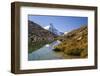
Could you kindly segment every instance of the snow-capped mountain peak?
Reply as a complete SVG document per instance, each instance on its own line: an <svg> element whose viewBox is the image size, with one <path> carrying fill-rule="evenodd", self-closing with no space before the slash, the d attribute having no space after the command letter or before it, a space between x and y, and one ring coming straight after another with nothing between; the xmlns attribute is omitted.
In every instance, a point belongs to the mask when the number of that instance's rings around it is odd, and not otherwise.
<svg viewBox="0 0 100 76"><path fill-rule="evenodd" d="M50 24L50 25L44 27L44 29L45 29L57 35L62 35L63 33L57 30L53 25L54 24Z"/></svg>

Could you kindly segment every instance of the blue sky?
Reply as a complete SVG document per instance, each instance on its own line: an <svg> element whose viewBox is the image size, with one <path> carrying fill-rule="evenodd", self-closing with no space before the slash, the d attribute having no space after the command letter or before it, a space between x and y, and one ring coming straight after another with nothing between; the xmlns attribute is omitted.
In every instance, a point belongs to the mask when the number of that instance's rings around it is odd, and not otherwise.
<svg viewBox="0 0 100 76"><path fill-rule="evenodd" d="M67 16L50 16L36 15L29 15L28 18L28 20L30 20L36 23L41 25L43 27L50 25L51 22L55 28L61 32L68 32L74 29L76 29L82 26L87 25L88 25L88 17L81 17Z"/></svg>

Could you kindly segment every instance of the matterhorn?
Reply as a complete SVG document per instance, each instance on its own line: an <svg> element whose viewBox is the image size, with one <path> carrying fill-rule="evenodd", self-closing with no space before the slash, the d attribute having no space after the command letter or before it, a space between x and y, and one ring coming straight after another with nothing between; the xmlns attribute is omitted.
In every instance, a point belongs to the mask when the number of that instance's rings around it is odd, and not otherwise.
<svg viewBox="0 0 100 76"><path fill-rule="evenodd" d="M44 27L44 29L45 29L59 36L59 35L63 35L63 33L57 30L51 22L50 25Z"/></svg>

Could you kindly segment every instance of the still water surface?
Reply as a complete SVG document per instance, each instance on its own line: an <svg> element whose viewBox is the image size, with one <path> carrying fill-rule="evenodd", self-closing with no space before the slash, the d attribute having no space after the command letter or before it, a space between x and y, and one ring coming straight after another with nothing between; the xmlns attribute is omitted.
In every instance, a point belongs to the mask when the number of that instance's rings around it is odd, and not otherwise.
<svg viewBox="0 0 100 76"><path fill-rule="evenodd" d="M57 40L57 41L52 42L54 43L44 45L43 47L37 50L32 52L33 53L28 54L28 60L45 60L58 59L62 59L63 58L62 55L58 54L57 52L53 51L54 47L55 46L59 44L60 42L61 44L61 42Z"/></svg>

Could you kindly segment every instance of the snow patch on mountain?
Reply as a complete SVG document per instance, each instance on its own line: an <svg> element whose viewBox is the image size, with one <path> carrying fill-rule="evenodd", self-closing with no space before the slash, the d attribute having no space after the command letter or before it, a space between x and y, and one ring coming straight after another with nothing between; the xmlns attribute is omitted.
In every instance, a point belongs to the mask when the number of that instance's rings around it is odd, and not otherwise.
<svg viewBox="0 0 100 76"><path fill-rule="evenodd" d="M45 26L44 29L48 30L50 28L49 24L48 26Z"/></svg>
<svg viewBox="0 0 100 76"><path fill-rule="evenodd" d="M69 32L64 32L64 36L65 35Z"/></svg>

